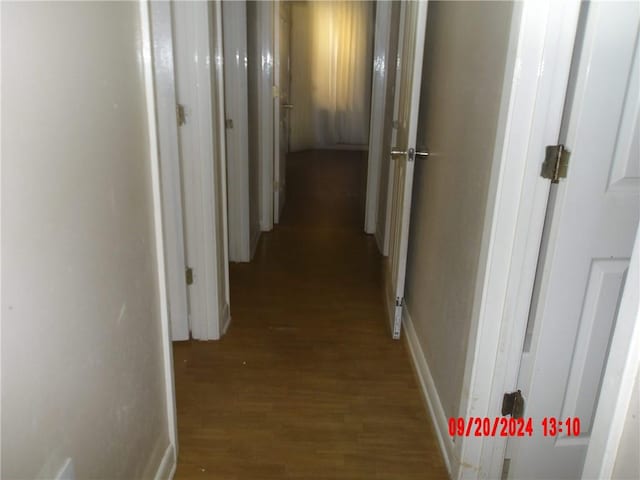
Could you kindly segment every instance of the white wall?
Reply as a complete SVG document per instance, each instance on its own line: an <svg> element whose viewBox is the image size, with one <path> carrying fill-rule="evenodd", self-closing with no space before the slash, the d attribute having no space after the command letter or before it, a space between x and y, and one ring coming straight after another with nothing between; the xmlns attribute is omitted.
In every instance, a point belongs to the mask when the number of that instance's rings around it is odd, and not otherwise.
<svg viewBox="0 0 640 480"><path fill-rule="evenodd" d="M416 160L416 167L409 247L406 295L406 303L445 413L447 417L457 415L460 402L472 309L497 125L511 21L512 4L504 2L432 2L429 6L418 133L418 148L425 148L431 153L427 160Z"/></svg>
<svg viewBox="0 0 640 480"><path fill-rule="evenodd" d="M75 3L2 3L2 364L2 478L52 478L67 457L73 458L76 478L152 478L171 439L166 407L162 343L163 331L157 271L151 165L139 6L136 2Z"/></svg>

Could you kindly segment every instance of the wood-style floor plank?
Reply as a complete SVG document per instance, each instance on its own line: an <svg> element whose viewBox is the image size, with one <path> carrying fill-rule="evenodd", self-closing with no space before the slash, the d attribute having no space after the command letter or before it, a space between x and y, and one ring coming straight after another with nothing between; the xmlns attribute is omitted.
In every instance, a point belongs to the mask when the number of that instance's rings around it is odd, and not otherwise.
<svg viewBox="0 0 640 480"><path fill-rule="evenodd" d="M314 151L289 155L287 198L282 222L270 233L263 233L255 259L249 264L231 264L232 325L220 342L179 342L174 344L179 446L177 479L437 479L448 478L404 343L390 339L382 298L382 262L373 237L362 234L366 156L357 152Z"/></svg>

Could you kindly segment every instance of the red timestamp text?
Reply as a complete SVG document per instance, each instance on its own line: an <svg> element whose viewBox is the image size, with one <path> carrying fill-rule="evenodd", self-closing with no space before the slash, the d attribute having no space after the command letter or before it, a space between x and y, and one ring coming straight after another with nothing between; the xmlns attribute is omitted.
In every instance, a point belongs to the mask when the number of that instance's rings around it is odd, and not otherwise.
<svg viewBox="0 0 640 480"><path fill-rule="evenodd" d="M448 421L448 428L450 436L468 437L472 436L481 437L497 436L504 437L531 437L535 434L533 418L491 417L451 417ZM559 435L574 436L580 436L580 419L576 417L570 417L563 419L552 417L544 417L540 423L540 433L546 437L554 437Z"/></svg>
<svg viewBox="0 0 640 480"><path fill-rule="evenodd" d="M526 418L498 417L493 418L485 417L471 417L467 418L459 417L451 417L448 422L449 432L450 436L454 436L467 437L471 436L482 437L494 436L509 437L521 437L533 435L533 422L531 418Z"/></svg>

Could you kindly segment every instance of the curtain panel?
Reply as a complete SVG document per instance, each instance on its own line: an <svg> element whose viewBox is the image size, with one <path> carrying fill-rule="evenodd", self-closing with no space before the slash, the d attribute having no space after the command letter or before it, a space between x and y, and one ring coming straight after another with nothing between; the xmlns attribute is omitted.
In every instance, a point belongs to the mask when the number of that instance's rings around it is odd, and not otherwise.
<svg viewBox="0 0 640 480"><path fill-rule="evenodd" d="M291 53L291 99L294 107L291 113L290 150L295 151L316 148L366 148L368 142L373 54L374 4L369 1L312 1L308 2L293 2L292 7Z"/></svg>

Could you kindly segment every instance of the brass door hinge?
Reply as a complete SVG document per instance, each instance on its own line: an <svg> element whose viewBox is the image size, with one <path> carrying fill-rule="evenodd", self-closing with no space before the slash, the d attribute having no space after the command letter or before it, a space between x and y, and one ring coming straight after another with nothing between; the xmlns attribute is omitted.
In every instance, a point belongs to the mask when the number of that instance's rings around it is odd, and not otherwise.
<svg viewBox="0 0 640 480"><path fill-rule="evenodd" d="M501 412L503 416L509 415L513 418L522 418L524 411L524 399L522 395L520 390L509 393L505 393L503 397L503 401L502 405Z"/></svg>
<svg viewBox="0 0 640 480"><path fill-rule="evenodd" d="M566 178L571 152L567 150L563 144L557 144L559 145L546 146L546 152L545 159L542 165L541 176L544 178L551 179L551 183L558 183L560 178Z"/></svg>
<svg viewBox="0 0 640 480"><path fill-rule="evenodd" d="M180 104L176 104L176 113L178 126L183 126L186 122L186 116L185 109L184 105Z"/></svg>
<svg viewBox="0 0 640 480"><path fill-rule="evenodd" d="M187 267L185 272L186 284L188 285L192 285L194 281L193 270L191 267Z"/></svg>

